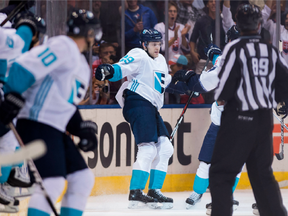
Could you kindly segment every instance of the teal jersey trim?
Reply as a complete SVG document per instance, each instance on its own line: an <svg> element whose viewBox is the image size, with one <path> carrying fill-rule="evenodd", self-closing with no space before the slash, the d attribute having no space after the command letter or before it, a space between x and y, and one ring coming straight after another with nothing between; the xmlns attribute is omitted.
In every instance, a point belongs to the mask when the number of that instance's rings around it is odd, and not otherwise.
<svg viewBox="0 0 288 216"><path fill-rule="evenodd" d="M8 66L7 61L6 59L0 59L0 81L5 82L6 80L5 78L7 70L7 64Z"/></svg>
<svg viewBox="0 0 288 216"><path fill-rule="evenodd" d="M37 121L38 119L39 114L42 108L47 96L54 81L49 74L44 79L38 91L34 100L34 103L30 110L29 117L29 119Z"/></svg>
<svg viewBox="0 0 288 216"><path fill-rule="evenodd" d="M112 78L110 79L109 80L109 81L114 82L121 80L123 78L122 75L122 71L120 66L116 64L113 65L114 70L114 74Z"/></svg>
<svg viewBox="0 0 288 216"><path fill-rule="evenodd" d="M131 91L135 92L137 88L139 85L138 81L135 79L132 80L133 82L130 89Z"/></svg>
<svg viewBox="0 0 288 216"><path fill-rule="evenodd" d="M62 216L82 216L83 213L84 212L76 209L65 207L61 207L60 214Z"/></svg>
<svg viewBox="0 0 288 216"><path fill-rule="evenodd" d="M238 184L240 178L236 177L234 185L232 188L232 192L233 194Z"/></svg>
<svg viewBox="0 0 288 216"><path fill-rule="evenodd" d="M27 216L50 216L50 214L46 212L33 208L28 208L28 211Z"/></svg>
<svg viewBox="0 0 288 216"><path fill-rule="evenodd" d="M151 168L150 175L149 189L162 189L163 184L166 176L166 172L158 170L152 169Z"/></svg>
<svg viewBox="0 0 288 216"><path fill-rule="evenodd" d="M6 182L7 182L9 176L12 168L11 164L10 166L1 166L1 173L2 175L0 177L0 183L2 184Z"/></svg>
<svg viewBox="0 0 288 216"><path fill-rule="evenodd" d="M34 75L26 69L16 62L14 62L11 67L9 73L9 74L6 85L4 87L4 91L5 93L14 92L21 94L36 82Z"/></svg>
<svg viewBox="0 0 288 216"><path fill-rule="evenodd" d="M212 61L213 67L215 63L217 58L220 56L218 55L214 55Z"/></svg>
<svg viewBox="0 0 288 216"><path fill-rule="evenodd" d="M206 179L202 178L201 178L197 175L196 175L194 180L193 189L196 193L201 194L205 193L209 185L209 178Z"/></svg>
<svg viewBox="0 0 288 216"><path fill-rule="evenodd" d="M132 177L130 183L130 190L132 190L139 189L144 190L145 187L149 176L149 173L144 171L138 170L133 170L132 173Z"/></svg>
<svg viewBox="0 0 288 216"><path fill-rule="evenodd" d="M17 29L16 34L17 34L23 39L25 44L22 50L22 54L23 53L29 50L33 35L32 32L31 28L25 25L23 25L21 26Z"/></svg>

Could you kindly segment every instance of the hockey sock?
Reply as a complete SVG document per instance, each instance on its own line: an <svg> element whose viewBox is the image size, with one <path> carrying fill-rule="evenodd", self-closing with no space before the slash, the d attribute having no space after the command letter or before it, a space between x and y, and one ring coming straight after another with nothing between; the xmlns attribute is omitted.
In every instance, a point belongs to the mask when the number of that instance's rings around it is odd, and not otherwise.
<svg viewBox="0 0 288 216"><path fill-rule="evenodd" d="M165 172L158 170L151 169L150 174L149 189L161 189L163 185L166 175L166 172Z"/></svg>
<svg viewBox="0 0 288 216"><path fill-rule="evenodd" d="M243 165L241 172L237 174L234 185L232 189L232 192L233 194L237 186L240 179L241 174L244 166Z"/></svg>
<svg viewBox="0 0 288 216"><path fill-rule="evenodd" d="M45 197L43 192L38 184L35 187L34 193L30 199L29 203L28 212L27 216L49 216L52 211ZM60 195L63 190L65 185L65 181L64 177L51 177L43 179L43 185L45 188L52 202L55 203L57 199Z"/></svg>
<svg viewBox="0 0 288 216"><path fill-rule="evenodd" d="M173 153L174 150L172 145L168 138L164 136L160 136L162 137L158 137L158 141L156 145L157 151L157 153L151 165L149 188L150 189L161 189L163 185L168 167L168 163L169 159Z"/></svg>
<svg viewBox="0 0 288 216"><path fill-rule="evenodd" d="M130 183L130 190L140 189L142 190L144 189L147 182L149 176L149 172L147 172L139 170L133 170L132 173L132 177Z"/></svg>
<svg viewBox="0 0 288 216"><path fill-rule="evenodd" d="M193 189L196 193L201 194L205 193L209 184L209 172L210 164L208 164L204 162L200 161L199 167L198 167L194 181L193 188Z"/></svg>
<svg viewBox="0 0 288 216"><path fill-rule="evenodd" d="M153 161L156 155L157 151L156 147L153 141L149 143L146 143L138 144L138 147L137 158L133 166L132 176L130 184L130 190L140 189L142 190L144 189L148 179L152 161Z"/></svg>
<svg viewBox="0 0 288 216"><path fill-rule="evenodd" d="M12 166L1 166L1 171L0 182L1 184L7 182L9 176L12 168Z"/></svg>
<svg viewBox="0 0 288 216"><path fill-rule="evenodd" d="M94 185L94 176L92 172L88 169L83 169L85 170L80 170L68 175L67 176L67 190L62 200L61 208L61 212L60 215L63 216L80 216L82 215L86 205L86 202L89 196Z"/></svg>

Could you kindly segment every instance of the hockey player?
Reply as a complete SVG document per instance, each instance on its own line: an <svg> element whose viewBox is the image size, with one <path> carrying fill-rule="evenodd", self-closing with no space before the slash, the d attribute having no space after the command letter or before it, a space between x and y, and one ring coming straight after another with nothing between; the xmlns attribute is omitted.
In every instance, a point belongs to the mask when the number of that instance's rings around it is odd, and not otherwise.
<svg viewBox="0 0 288 216"><path fill-rule="evenodd" d="M46 43L35 48L19 57L11 66L8 79L4 89L6 98L10 95L14 95L14 100L10 102L12 109L5 109L8 102L4 101L0 107L3 107L2 112L7 113L9 117L1 119L5 124L11 121L10 114L22 108L19 114L16 128L24 143L37 139L43 139L47 145L47 154L34 162L43 180L43 184L53 203L62 192L66 178L68 183L67 190L62 201L61 216L70 215L82 215L85 208L86 202L94 183L94 175L88 168L78 149L86 151L94 150L97 146L96 131L96 123L89 121L83 121L76 105L83 99L89 83L90 70L84 56L80 52L88 50L93 43L96 31L99 27L98 21L91 12L84 10L77 10L72 12L67 22L67 36L59 36L51 38ZM29 202L28 215L48 216L51 212L51 208L38 184ZM71 139L65 132L66 130L70 133L79 137L80 141L77 148Z"/></svg>
<svg viewBox="0 0 288 216"><path fill-rule="evenodd" d="M107 79L111 81L117 81L127 76L127 81L123 83L116 96L117 101L123 109L123 116L130 124L138 147L137 158L133 166L132 176L130 184L129 204L129 208L136 208L139 202L146 203L152 208L158 208L157 202L163 203L162 208L173 208L173 199L163 195L160 190L163 185L168 167L168 161L173 153L173 147L168 138L169 134L158 111L163 105L163 95L165 87L170 83L171 77L168 73L168 68L164 57L159 53L161 45L162 34L154 29L143 29L140 35L142 48L135 48L128 52L118 63L111 65L107 64L103 64L98 67L95 75L96 79L101 80ZM149 190L147 195L142 192L150 175Z"/></svg>
<svg viewBox="0 0 288 216"><path fill-rule="evenodd" d="M212 104L211 111L211 124L205 136L198 158L200 162L194 181L193 190L192 194L186 200L186 208L188 209L200 201L203 194L206 191L209 184L209 170L214 147L215 142L220 126L220 121L223 108L224 101L216 101ZM218 84L218 69L221 61L221 57L222 51L216 46L212 44L204 50L207 56L212 62L214 66L208 72L203 72L198 81L198 83L196 78L191 79L190 75L182 71L176 72L176 78L173 77L173 82L178 81L185 81L191 90L197 89L200 93L215 89ZM227 31L226 38L226 42L229 42L239 37L240 35L239 31L235 25ZM206 214L211 215L212 203L206 205L207 210ZM237 176L233 187L233 191L234 191L239 181L240 176L241 172ZM233 199L233 208L235 211L240 202ZM176 84L178 85L182 82L180 82Z"/></svg>
<svg viewBox="0 0 288 216"><path fill-rule="evenodd" d="M46 28L44 20L39 17L35 17L32 13L24 12L17 15L14 21L14 25L15 29L0 28L0 51L0 81L2 96L3 96L2 88L6 81L9 73L8 72L11 65L20 55L28 50L37 42L41 34L46 32ZM22 173L18 166L12 169L12 173L10 173L12 166L1 166L0 189L0 203L4 204L5 208L0 210L1 212L5 212L14 213L18 211L17 203L19 203L17 199L17 201L12 197L10 193L6 194L7 188L6 184L7 180L14 186L24 186L26 187L31 186L29 177L23 178L25 177ZM13 133L6 128L4 124L0 123L0 153L3 154L13 152L18 145L18 143ZM10 96L7 100L9 101L11 98ZM3 114L1 111L1 117Z"/></svg>

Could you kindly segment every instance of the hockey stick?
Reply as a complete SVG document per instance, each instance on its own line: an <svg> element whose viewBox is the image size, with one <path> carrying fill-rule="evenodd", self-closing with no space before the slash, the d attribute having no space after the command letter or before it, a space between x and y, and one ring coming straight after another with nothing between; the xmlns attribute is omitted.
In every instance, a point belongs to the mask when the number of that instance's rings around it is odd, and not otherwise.
<svg viewBox="0 0 288 216"><path fill-rule="evenodd" d="M27 2L28 1L23 1L16 7L15 8L8 16L7 16L5 20L3 20L3 21L0 25L1 27L5 25L8 21L12 20L20 11L20 10L24 8Z"/></svg>
<svg viewBox="0 0 288 216"><path fill-rule="evenodd" d="M177 130L178 130L178 128L182 121L184 117L184 115L188 107L188 105L189 105L194 93L195 93L194 89L190 94L188 99L185 105L179 118L178 119L176 124L170 136L169 140L171 143L173 139ZM209 58L207 58L205 65L202 71L202 72L205 71L209 62Z"/></svg>
<svg viewBox="0 0 288 216"><path fill-rule="evenodd" d="M55 207L54 206L52 201L44 187L42 178L41 177L35 165L35 164L32 159L27 159L27 162L29 166L31 171L33 174L35 178L35 182L39 185L42 191L43 192L46 199L53 212L55 216L59 216L59 214L57 212ZM9 126L13 132L16 138L19 143L20 146L23 147L25 146L15 127L13 123L9 123Z"/></svg>
<svg viewBox="0 0 288 216"><path fill-rule="evenodd" d="M284 159L284 120L285 119L281 118L281 139L280 150L279 154L275 154L277 159L280 160Z"/></svg>
<svg viewBox="0 0 288 216"><path fill-rule="evenodd" d="M1 155L0 160L0 165L17 164L21 163L25 160L29 158L36 159L42 156L46 153L46 146L43 140L36 140L29 143L24 147L22 147L18 150L14 152L9 154Z"/></svg>
<svg viewBox="0 0 288 216"><path fill-rule="evenodd" d="M281 123L281 119L273 112L274 117ZM287 125L283 124L284 128L288 131L288 129Z"/></svg>

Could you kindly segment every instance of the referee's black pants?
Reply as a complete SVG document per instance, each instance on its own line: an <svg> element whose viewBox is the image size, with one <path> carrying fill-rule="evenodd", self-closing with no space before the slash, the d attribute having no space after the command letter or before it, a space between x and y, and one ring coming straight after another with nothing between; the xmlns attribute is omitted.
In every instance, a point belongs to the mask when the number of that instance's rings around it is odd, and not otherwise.
<svg viewBox="0 0 288 216"><path fill-rule="evenodd" d="M224 110L222 114L220 130L217 136L209 173L209 182L212 199L212 216L229 216L233 214L232 205L232 188L234 184L236 176L241 170L245 162L250 181L258 207L261 216L286 216L287 212L283 204L278 184L274 177L272 168L273 154L272 135L273 125L272 110L262 110L241 112L233 110Z"/></svg>

